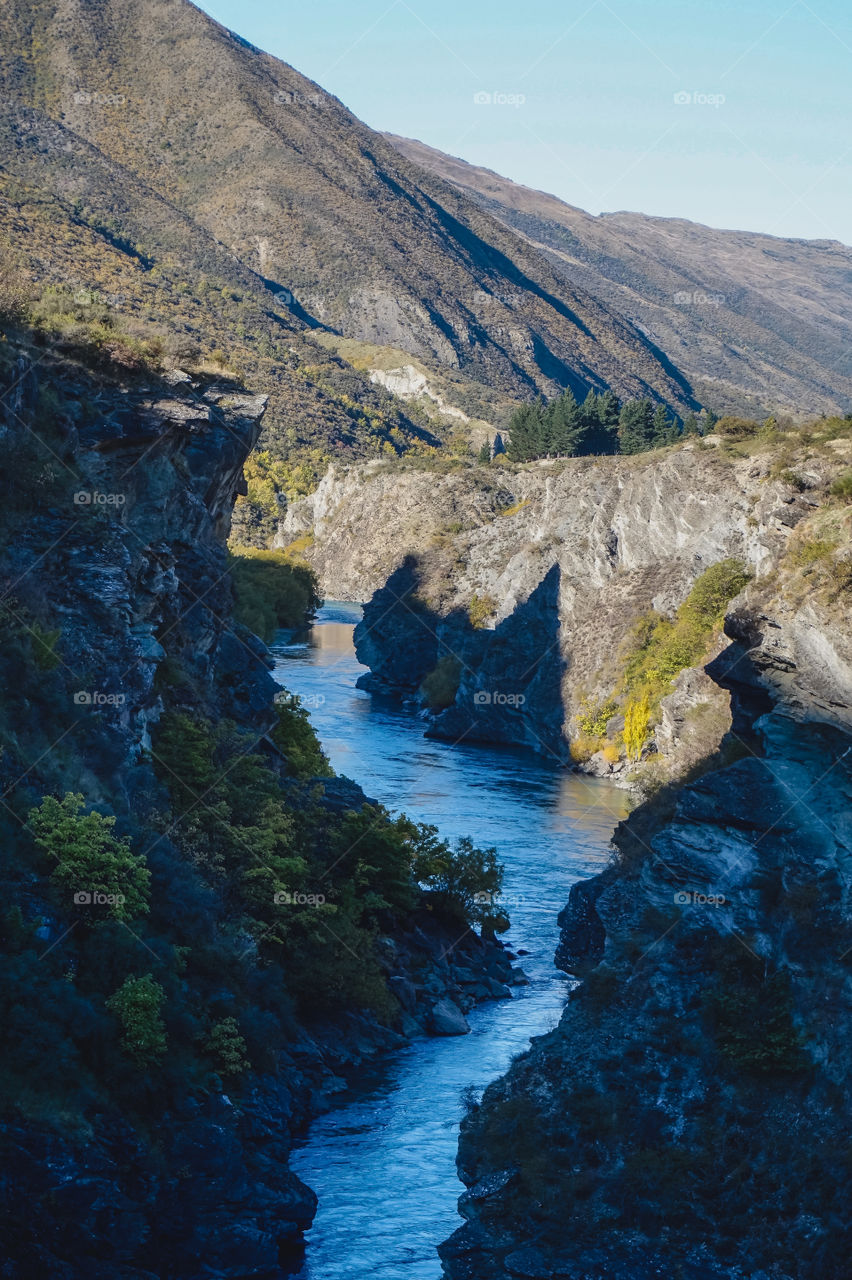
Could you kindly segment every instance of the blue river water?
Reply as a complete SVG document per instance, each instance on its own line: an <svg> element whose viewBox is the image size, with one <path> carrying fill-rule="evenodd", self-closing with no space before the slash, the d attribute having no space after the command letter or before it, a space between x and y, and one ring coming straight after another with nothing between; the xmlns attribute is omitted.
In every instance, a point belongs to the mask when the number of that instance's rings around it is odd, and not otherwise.
<svg viewBox="0 0 852 1280"><path fill-rule="evenodd" d="M556 919L574 882L604 868L613 827L626 813L624 793L607 783L565 772L529 752L480 744L452 745L426 739L418 715L355 688L363 669L355 657L351 632L361 613L358 605L327 603L304 640L274 645L275 679L303 699L334 769L358 782L369 796L412 819L436 825L443 837L471 836L479 846L495 846L506 869L504 895L513 924L506 938L531 981L514 991L514 998L478 1006L467 1016L473 1030L465 1037L422 1039L400 1051L341 1097L341 1106L317 1119L290 1162L293 1169L319 1196L319 1211L309 1235L301 1280L439 1280L441 1271L435 1247L460 1224L455 1202L462 1189L454 1165L465 1091L481 1092L535 1036L550 1030L558 1020L570 983L552 961L558 935Z"/></svg>

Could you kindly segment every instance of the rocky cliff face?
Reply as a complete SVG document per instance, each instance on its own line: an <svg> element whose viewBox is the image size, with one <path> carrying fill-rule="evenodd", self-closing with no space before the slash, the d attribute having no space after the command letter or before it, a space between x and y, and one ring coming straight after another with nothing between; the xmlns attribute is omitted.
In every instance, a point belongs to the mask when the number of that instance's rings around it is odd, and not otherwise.
<svg viewBox="0 0 852 1280"><path fill-rule="evenodd" d="M616 832L614 862L600 877L576 885L563 915L559 965L582 977L555 1032L540 1038L470 1113L463 1126L458 1169L468 1187L459 1204L466 1223L441 1249L445 1275L453 1280L604 1280L659 1276L806 1279L845 1275L850 1241L842 1145L852 1107L845 1048L852 1025L849 814L852 797L852 715L847 609L814 600L795 616L768 598L739 606L726 622L731 642L708 670L732 696L734 717L728 744L740 758L638 808Z"/></svg>
<svg viewBox="0 0 852 1280"><path fill-rule="evenodd" d="M387 916L369 968L378 983L371 992L309 1018L294 1008L280 959L261 949L271 928L259 928L244 896L245 874L209 856L223 815L220 779L249 767L253 822L271 799L280 806L272 845L255 826L236 832L250 872L291 848L297 822L332 840L337 824L366 813L362 843L382 820L355 784L323 775L301 789L272 735L277 717L268 651L235 620L224 542L247 454L257 439L266 402L225 381L88 364L14 332L0 344L0 444L4 457L0 519L0 659L4 689L0 720L5 900L0 917L5 1026L0 1137L5 1156L0 1186L4 1274L14 1277L268 1276L295 1256L315 1210L316 1196L286 1168L291 1139L355 1065L421 1034L463 1034L466 1010L479 1000L511 996L512 968L500 947L416 907L398 919ZM150 903L134 918L110 917L91 905L113 837L86 844L89 827L67 826L63 850L87 859L71 892L59 891L27 828L27 816L43 797L70 793L109 816L151 883ZM107 1000L129 975L154 983L166 1008L160 1033L169 1053L137 1060L139 1040L120 1039ZM167 788L187 759L165 759L158 734L166 717L184 726L182 755L204 770L203 724L219 726L210 782L193 782L183 811L168 807ZM204 1058L214 1027L230 1038L231 1057Z"/></svg>
<svg viewBox="0 0 852 1280"><path fill-rule="evenodd" d="M802 450L801 471L781 473L773 450L733 458L715 442L701 442L634 458L574 459L515 467L454 467L445 472L415 471L378 463L362 468L331 468L315 493L291 506L278 534L279 545L311 534L309 556L329 597L369 600L357 638L361 658L371 669L368 686L414 697L430 673L439 672L429 732L519 742L566 759L588 708L601 705L618 682L640 618L651 610L671 616L707 567L732 557L760 582L783 561L797 527L814 515L850 449L845 439L830 448ZM664 698L655 743L658 754L686 767L718 742L729 721L727 694L693 669ZM837 669L822 632L809 622L808 605L790 601L789 636L804 654L810 645L818 667ZM597 754L586 767L625 774L624 763Z"/></svg>

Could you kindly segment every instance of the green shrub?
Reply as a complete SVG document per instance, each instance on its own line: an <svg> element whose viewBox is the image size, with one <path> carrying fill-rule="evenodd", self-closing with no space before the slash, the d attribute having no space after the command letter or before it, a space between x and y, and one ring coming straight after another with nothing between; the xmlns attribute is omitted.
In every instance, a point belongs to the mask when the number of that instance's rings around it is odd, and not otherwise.
<svg viewBox="0 0 852 1280"><path fill-rule="evenodd" d="M129 1056L140 1066L149 1066L157 1063L164 1057L167 1046L165 1029L160 1012L165 996L164 990L153 978L150 973L141 977L127 978L119 989L106 1003L106 1008L116 1015L122 1027L122 1044Z"/></svg>
<svg viewBox="0 0 852 1280"><path fill-rule="evenodd" d="M471 625L476 629L482 629L495 611L496 603L492 597L487 595L481 597L474 593L468 607L468 615Z"/></svg>
<svg viewBox="0 0 852 1280"><path fill-rule="evenodd" d="M852 502L852 471L849 471L835 480L831 487L830 491L832 495L848 503Z"/></svg>
<svg viewBox="0 0 852 1280"><path fill-rule="evenodd" d="M445 655L439 659L434 669L424 678L420 691L429 709L438 712L453 704L457 694L462 670L460 661L451 655Z"/></svg>
<svg viewBox="0 0 852 1280"><path fill-rule="evenodd" d="M229 566L234 587L236 620L258 635L266 642L270 642L279 628L303 626L322 602L318 594L316 576L307 565L293 563L283 552L264 550L245 549L229 557Z"/></svg>
<svg viewBox="0 0 852 1280"><path fill-rule="evenodd" d="M223 1076L239 1075L251 1067L247 1057L247 1047L235 1018L227 1017L214 1024L207 1039L205 1048L215 1062L218 1073Z"/></svg>
<svg viewBox="0 0 852 1280"><path fill-rule="evenodd" d="M609 699L595 705L584 700L581 710L579 721L580 728L584 734L592 738L599 738L604 736L608 722L618 709L618 703L613 699Z"/></svg>
<svg viewBox="0 0 852 1280"><path fill-rule="evenodd" d="M309 714L296 695L280 694L277 706L277 722L270 735L286 758L289 771L298 778L329 777L333 772L311 723Z"/></svg>
<svg viewBox="0 0 852 1280"><path fill-rule="evenodd" d="M149 912L150 873L144 858L131 852L128 840L114 836L115 817L102 815L95 811L83 814L84 800L82 795L69 793L60 801L52 797L45 797L40 805L29 812L28 824L37 844L55 864L51 878L62 892L66 904L91 905L94 912L100 908L95 895L100 895L109 900L102 905L103 913L119 920L129 920ZM80 895L89 895L89 902Z"/></svg>

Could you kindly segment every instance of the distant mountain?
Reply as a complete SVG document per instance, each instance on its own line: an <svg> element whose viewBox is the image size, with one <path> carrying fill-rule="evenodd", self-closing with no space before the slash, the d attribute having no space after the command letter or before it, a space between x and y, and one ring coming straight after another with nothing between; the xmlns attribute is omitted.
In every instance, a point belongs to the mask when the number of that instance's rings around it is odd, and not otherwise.
<svg viewBox="0 0 852 1280"><path fill-rule="evenodd" d="M699 399L717 410L767 412L780 408L803 413L845 411L852 407L852 249L836 241L786 239L746 232L717 230L681 219L668 219L621 212L595 217L548 194L536 191L412 140L385 135L401 154L449 182L546 254L557 273L636 325L690 380Z"/></svg>
<svg viewBox="0 0 852 1280"><path fill-rule="evenodd" d="M293 322L381 346L392 346L518 399L570 386L579 394L609 385L625 396L647 394L682 410L695 402L688 382L635 326L567 277L556 264L458 189L408 160L315 84L225 29L185 0L5 0L0 12L0 97L11 116L0 149L0 165L38 189L40 138L61 127L71 155L85 142L98 153L116 195L115 234L120 240L127 222L139 244L160 238L166 208L198 231L198 242L230 260L235 279L247 272L285 302ZM127 211L124 188L147 191L146 206ZM51 153L41 175L52 196L58 157Z"/></svg>

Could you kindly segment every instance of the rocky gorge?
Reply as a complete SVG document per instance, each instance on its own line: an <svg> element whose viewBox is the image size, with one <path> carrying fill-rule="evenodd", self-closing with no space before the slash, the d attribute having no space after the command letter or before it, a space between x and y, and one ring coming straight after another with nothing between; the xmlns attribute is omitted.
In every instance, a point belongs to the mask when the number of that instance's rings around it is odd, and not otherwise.
<svg viewBox="0 0 852 1280"><path fill-rule="evenodd" d="M637 460L596 459L495 470L458 467L438 476L377 466L328 475L316 494L291 507L278 537L299 538L329 592L370 597L357 638L369 688L422 703L428 735L522 743L565 760L601 705L611 723L594 726L612 742L625 731L607 697L635 662L637 629L650 609L676 621L711 565L734 561L743 568L700 654L671 672L642 752L629 762L600 750L573 760L594 772L619 763L641 801L615 832L613 862L602 874L575 885L560 920L559 966L580 980L556 1029L533 1043L467 1113L458 1150L463 1225L439 1250L447 1280L625 1280L674 1274L692 1280L793 1280L846 1276L850 1241L845 1202L845 1134L852 1105L844 1051L852 1012L849 857L852 802L852 653L849 624L850 516L841 477L850 460L847 432L832 439L770 441L738 455L722 437Z"/></svg>
<svg viewBox="0 0 852 1280"><path fill-rule="evenodd" d="M474 931L411 881L410 857L446 856L434 837L397 822L326 765L303 715L282 700L266 647L237 620L224 542L247 455L257 438L266 402L226 379L124 365L83 347L72 355L21 330L8 334L0 351L0 433L9 464L3 477L2 607L4 699L0 718L6 899L2 913L6 1107L0 1127L3 1270L8 1277L264 1276L293 1261L315 1211L316 1195L287 1169L292 1138L336 1095L353 1069L420 1036L465 1034L465 1012L479 1001L508 998L515 976L501 943ZM319 937L312 901L330 924L330 943Z"/></svg>
<svg viewBox="0 0 852 1280"><path fill-rule="evenodd" d="M732 596L748 581L744 602L781 611L786 625L775 647L793 646L817 688L843 679L849 657L845 626L813 612L818 608L795 560L815 539L814 529L843 518L824 507L830 485L851 459L847 433L830 440L785 446L785 465L779 465L780 447L767 443L738 456L721 437L690 442L649 456L558 460L517 467L456 465L437 472L377 463L351 468L331 467L314 494L292 504L278 529L280 546L298 539L327 596L368 601L356 639L361 659L371 668L368 687L424 701L429 733L519 743L599 773L624 775L650 765L666 779L714 750L730 721L728 696L702 669L720 643L723 608L695 654L685 654L661 702L654 733L639 761L627 761L623 751L604 750L619 734L619 686L649 617L672 617L705 571L725 560L738 563L744 577L732 585ZM845 546L849 531L842 531L831 545Z"/></svg>

